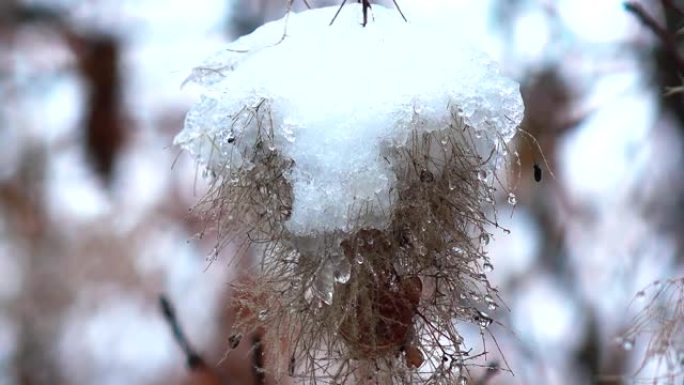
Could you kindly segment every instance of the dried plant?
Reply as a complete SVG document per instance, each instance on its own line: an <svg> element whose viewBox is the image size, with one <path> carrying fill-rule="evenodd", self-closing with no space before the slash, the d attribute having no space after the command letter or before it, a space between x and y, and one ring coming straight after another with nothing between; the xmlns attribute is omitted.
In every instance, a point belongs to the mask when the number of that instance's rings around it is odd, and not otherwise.
<svg viewBox="0 0 684 385"><path fill-rule="evenodd" d="M642 305L638 313L631 322L631 327L618 339L624 349L632 350L639 339L644 339L648 341L642 362L634 376L635 382L652 383L680 383L684 377L684 279L680 278L663 281L656 281L643 290L637 293L635 300Z"/></svg>
<svg viewBox="0 0 684 385"><path fill-rule="evenodd" d="M497 294L485 275L493 268L484 251L491 236L484 227L496 224L494 202L496 175L506 152L506 146L522 117L522 103L517 84L500 76L494 64L466 47L442 60L426 59L406 67L405 50L387 42L388 35L398 43L415 37L417 44L442 36L411 29L391 9L375 9L378 22L365 28L358 23L356 11L363 12L365 3L356 7L344 6L333 28L325 22L334 8L309 12L267 25L245 37L193 73L190 78L208 91L187 115L185 129L175 140L202 161L214 179L213 187L198 207L218 232L217 251L229 243L238 247L237 256L253 251L258 257L243 281L234 284L234 303L237 314L230 343L234 348L249 334L257 333L265 352L264 367L276 380L291 376L305 383L446 384L465 383L475 355L458 330L465 324L474 325L485 333L494 321L488 313L500 306ZM388 75L356 76L339 60L338 56L396 64ZM396 73L410 73L423 65L422 73L434 76L421 82L396 80ZM296 52L315 52L314 67ZM359 108L342 107L352 97ZM291 33L283 41L285 26Z"/></svg>
<svg viewBox="0 0 684 385"><path fill-rule="evenodd" d="M389 225L384 229L362 228L352 233L338 232L307 237L290 233L284 225L290 215L293 197L288 175L293 163L275 149L269 101L260 98L230 117L234 130L226 131L225 136L210 138L210 170L216 173L213 188L198 207L220 233L218 249L231 242L243 250L261 250L260 263L248 274L254 278L234 285L237 314L231 345L236 348L243 336L260 330L268 353L268 365L277 379L286 375L302 379L306 383L346 383L367 379L374 383L413 383L442 384L464 382L471 353L458 330L459 323L470 323L485 329L494 321L486 312L498 308L498 294L489 284L485 273L492 268L484 249L490 236L483 227L493 222L485 212L493 207L493 196L491 160L478 155L477 146L493 138L477 138L461 117L457 108L451 108L451 124L426 132L414 131L405 147L386 143L383 155L397 177ZM235 166L233 156L225 148L241 151L242 166ZM369 207L361 206L354 209L359 219ZM241 136L246 132L257 132L256 137Z"/></svg>

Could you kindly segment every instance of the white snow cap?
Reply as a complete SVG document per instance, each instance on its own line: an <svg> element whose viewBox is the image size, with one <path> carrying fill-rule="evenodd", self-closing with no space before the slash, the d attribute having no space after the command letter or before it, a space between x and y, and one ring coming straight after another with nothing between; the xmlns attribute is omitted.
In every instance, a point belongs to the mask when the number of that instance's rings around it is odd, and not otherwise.
<svg viewBox="0 0 684 385"><path fill-rule="evenodd" d="M230 177L232 170L250 167L250 160L245 156L257 137L267 131L272 139L268 144L294 163L286 176L292 186L294 199L291 215L284 226L295 235L310 235L338 231L350 233L363 227L383 228L388 224L397 176L385 156L388 149L405 147L414 133L460 129L453 125L455 112L471 132L477 153L494 169L503 151L503 146L514 134L524 112L518 84L502 76L493 62L467 44L467 36L449 36L437 25L413 21L405 22L396 10L374 5L366 26L361 26L362 10L360 4L347 4L330 26L337 7L310 10L267 24L235 42L194 71L189 80L203 87L203 96L187 115L184 129L174 141L191 152L216 175ZM240 113L267 108L268 125L256 124Z"/></svg>

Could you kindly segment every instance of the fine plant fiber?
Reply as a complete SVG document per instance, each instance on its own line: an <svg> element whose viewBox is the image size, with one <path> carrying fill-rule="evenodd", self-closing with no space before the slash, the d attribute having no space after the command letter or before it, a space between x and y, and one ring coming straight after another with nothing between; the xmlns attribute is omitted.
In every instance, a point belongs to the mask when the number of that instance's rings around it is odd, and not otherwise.
<svg viewBox="0 0 684 385"><path fill-rule="evenodd" d="M640 306L639 311L630 324L630 328L623 333L619 340L625 350L633 350L639 341L647 341L643 359L633 378L634 382L643 383L673 384L680 383L684 378L684 279L679 278L662 281L656 281L637 294L635 300Z"/></svg>
<svg viewBox="0 0 684 385"><path fill-rule="evenodd" d="M201 213L208 225L214 225L219 238L216 247L217 252L230 243L237 248L236 255L243 255L252 244L276 244L281 237L283 221L289 218L292 205L292 190L284 175L290 169L291 161L282 157L273 145L273 135L268 102L264 99L260 99L254 105L245 107L232 116L232 125L248 126L253 125L258 133L255 141L249 146L251 153L242 155L255 166L238 168L231 167L232 154L219 154L220 150L217 141L231 142L237 139L230 132L226 138L212 138L208 142L212 145L210 159L223 163L214 166L213 170L225 170L224 174L214 175L210 190L198 204L196 210Z"/></svg>
<svg viewBox="0 0 684 385"><path fill-rule="evenodd" d="M217 156L208 160L215 177L211 190L196 207L219 234L217 250L229 244L237 247L236 256L249 251L259 253L258 262L249 268L250 281L234 283L234 306L237 311L231 342L258 331L266 350L266 368L274 379L293 377L302 383L323 384L357 383L364 381L380 384L453 384L463 380L473 357L458 329L464 324L471 324L486 330L494 320L486 313L497 308L498 295L488 282L483 266L489 264L484 248L490 238L484 226L494 223L488 214L494 206L491 168L477 150L478 138L460 116L458 108L450 107L451 123L447 126L421 131L413 130L405 144L385 143L382 154L397 179L392 195L387 228L361 228L348 233L342 231L305 235L290 233L285 225L291 213L294 198L290 181L293 161L282 155L273 142L273 122L268 99L256 99L229 117L237 129L209 139ZM240 156L250 161L237 166L231 163L231 153L220 153L218 143L236 143L251 140ZM349 218L362 218L369 203L349 209ZM255 137L240 136L245 132L258 132Z"/></svg>

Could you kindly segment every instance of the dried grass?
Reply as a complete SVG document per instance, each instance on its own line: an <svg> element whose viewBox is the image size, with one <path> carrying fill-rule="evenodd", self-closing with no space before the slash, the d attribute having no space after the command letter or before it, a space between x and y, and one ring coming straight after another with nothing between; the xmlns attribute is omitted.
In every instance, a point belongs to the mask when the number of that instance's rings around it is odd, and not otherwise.
<svg viewBox="0 0 684 385"><path fill-rule="evenodd" d="M667 384L681 383L684 378L684 278L654 282L636 295L635 301L643 305L632 321L629 329L621 336L619 341L626 350L632 350L637 340L644 339L648 341L642 362L633 377L634 381L638 383Z"/></svg>
<svg viewBox="0 0 684 385"><path fill-rule="evenodd" d="M490 237L483 228L492 222L485 211L493 206L494 190L487 160L478 155L475 150L478 140L452 107L452 126L435 128L432 132L413 133L407 147L393 147L388 144L384 154L398 180L389 227L382 229L363 228L351 234L337 232L309 237L295 236L287 231L285 223L289 218L294 197L288 177L293 163L278 152L275 145L268 101L263 100L238 112L232 118L238 133L256 130L259 134L252 140L229 133L223 138L210 138L217 152L228 143L251 140L241 158L249 160L249 167L230 167L230 154L223 152L219 158L228 160L211 168L217 174L213 188L198 207L220 234L217 249L233 242L241 252L249 248L260 251L260 263L248 274L254 278L234 285L237 313L231 345L235 345L240 336L259 330L268 353L267 364L273 378L293 377L304 383L451 384L464 382L471 354L458 330L459 324L468 323L487 329L493 320L484 312L497 307L497 292L489 284L483 266L490 264L483 249ZM334 269L334 293L328 304L321 298L319 284L325 269ZM353 211L362 214L367 207L354 207Z"/></svg>

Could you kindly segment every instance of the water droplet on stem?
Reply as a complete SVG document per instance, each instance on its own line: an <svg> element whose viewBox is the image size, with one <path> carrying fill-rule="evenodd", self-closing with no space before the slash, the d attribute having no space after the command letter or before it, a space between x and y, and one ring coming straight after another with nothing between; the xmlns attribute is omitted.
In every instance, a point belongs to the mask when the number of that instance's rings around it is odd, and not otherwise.
<svg viewBox="0 0 684 385"><path fill-rule="evenodd" d="M508 196L507 200L510 205L516 205L517 203L517 198L515 194L511 192L511 193L508 194Z"/></svg>

